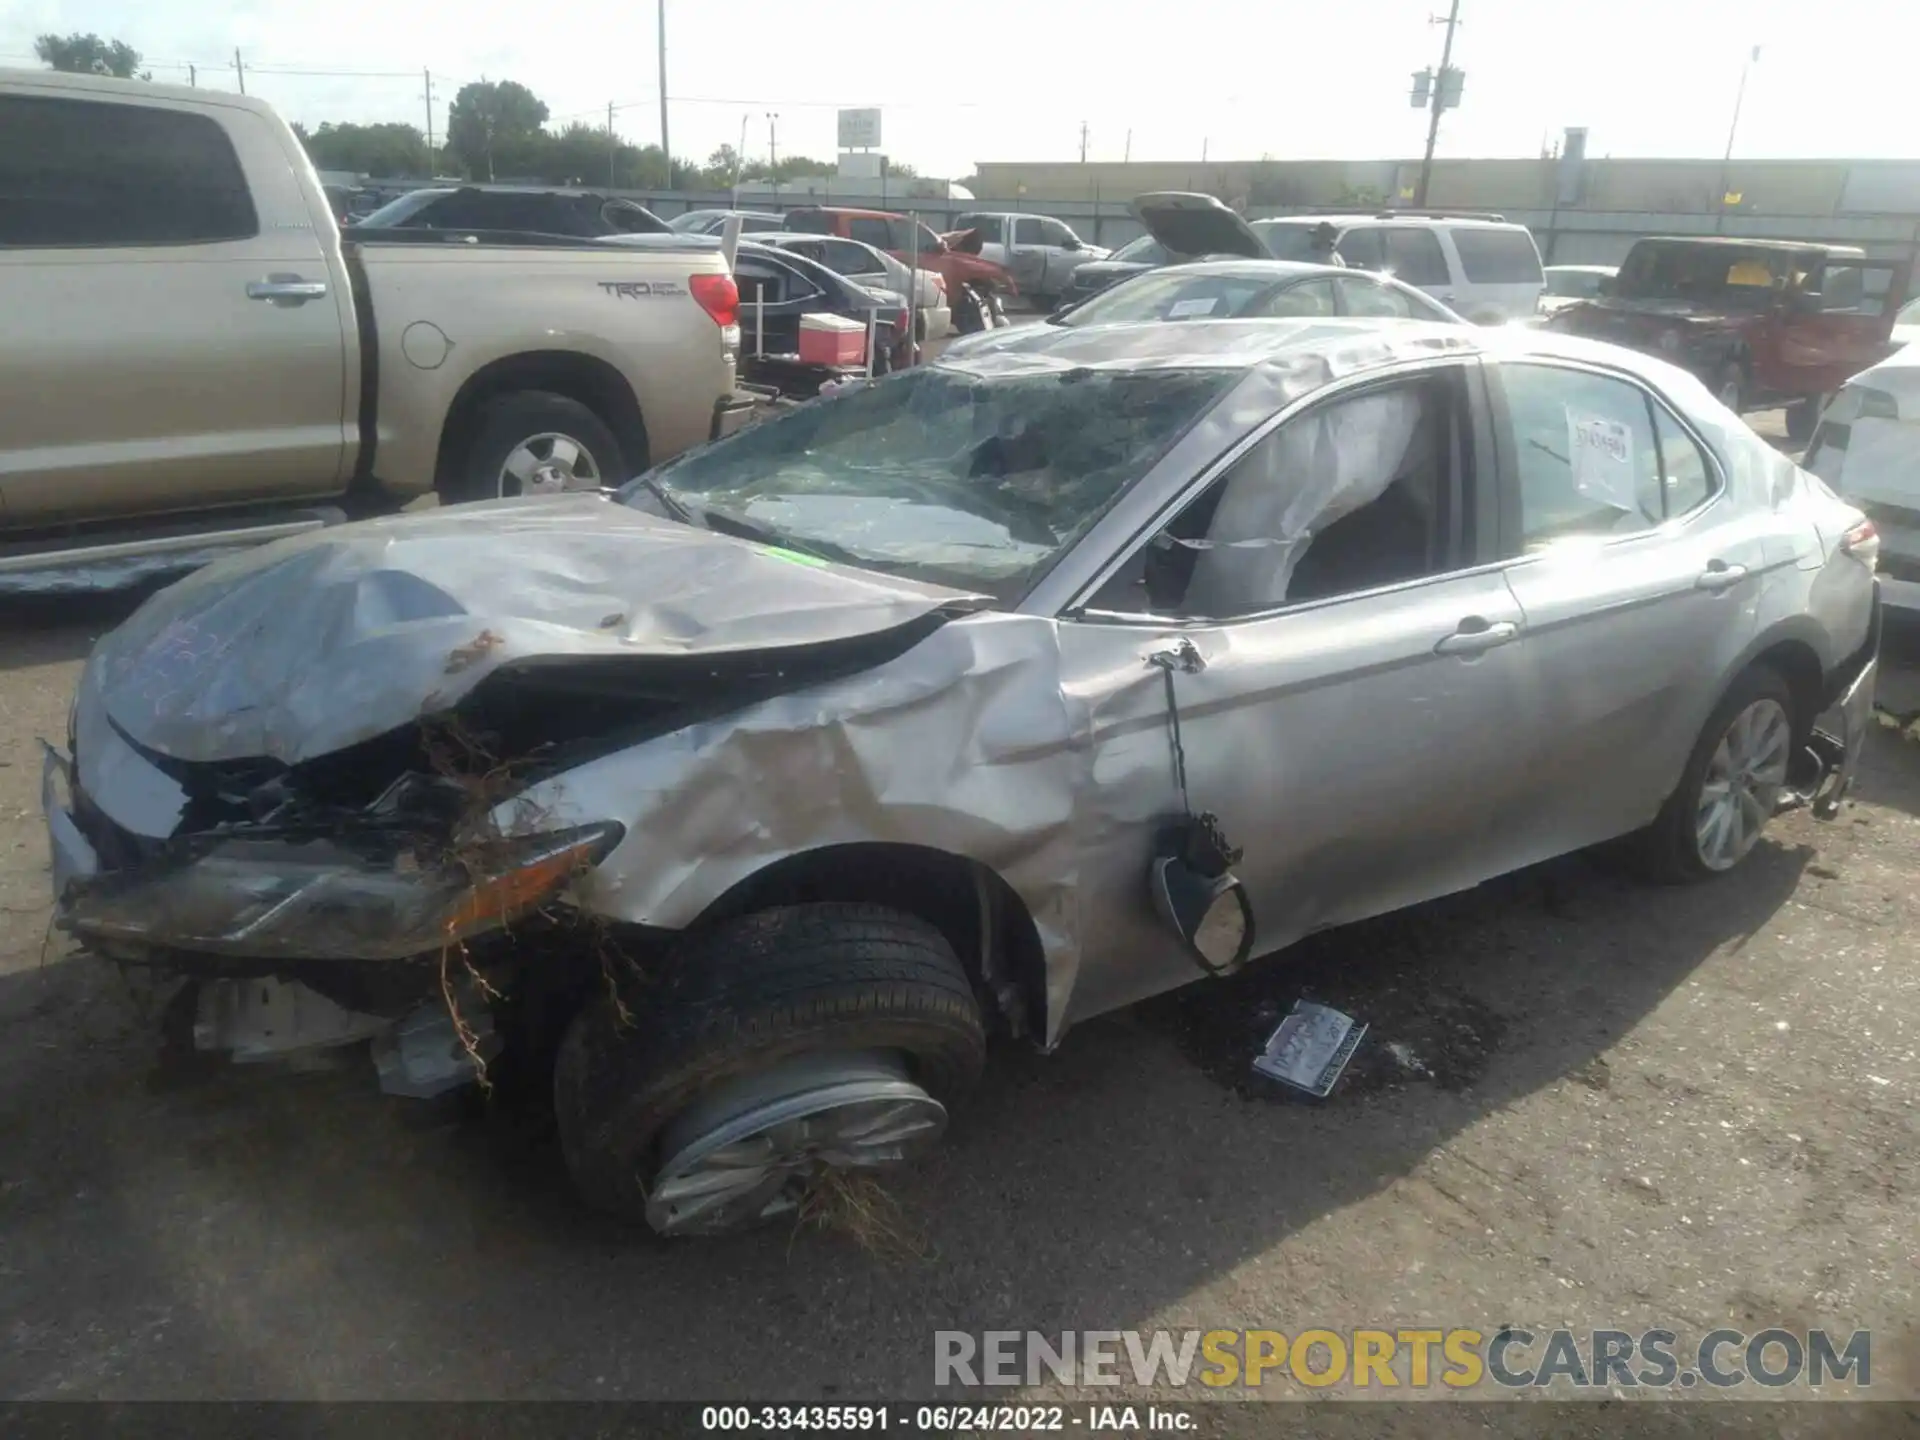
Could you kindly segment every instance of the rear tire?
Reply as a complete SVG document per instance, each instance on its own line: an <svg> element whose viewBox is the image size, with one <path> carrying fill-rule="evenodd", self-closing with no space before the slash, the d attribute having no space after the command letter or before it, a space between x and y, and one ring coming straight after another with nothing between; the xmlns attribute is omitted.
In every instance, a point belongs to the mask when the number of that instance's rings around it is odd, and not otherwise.
<svg viewBox="0 0 1920 1440"><path fill-rule="evenodd" d="M482 409L478 428L456 475L443 486L442 498L450 503L501 498L506 495L616 486L630 478L620 444L609 426L589 407L567 396L541 391L522 391L495 398ZM530 480L509 484L508 464L521 451L539 463ZM555 440L563 440L577 452L573 461L564 460L565 447L556 447Z"/></svg>
<svg viewBox="0 0 1920 1440"><path fill-rule="evenodd" d="M1700 882L1738 867L1760 837L1779 787L1758 786L1754 801L1763 812L1745 845L1727 864L1725 854L1711 859L1703 850L1701 832L1708 785L1720 783L1716 755L1736 721L1751 714L1769 719L1772 706L1785 718L1786 734L1783 752L1779 754L1779 785L1785 785L1787 770L1804 731L1805 721L1796 715L1793 694L1785 679L1769 666L1756 664L1737 677L1706 723L1675 790L1650 825L1626 838L1626 849L1635 869L1645 878L1660 885Z"/></svg>
<svg viewBox="0 0 1920 1440"><path fill-rule="evenodd" d="M624 987L632 1024L623 1026L614 1003L602 993L575 1018L561 1046L554 1081L558 1127L567 1164L581 1196L598 1209L647 1224L649 1194L668 1156L659 1153L695 1107L746 1082L811 1058L857 1053L902 1057L910 1083L941 1106L964 1096L977 1080L984 1057L984 1025L970 981L943 934L919 918L873 904L815 904L767 910L727 922L689 940L672 958L662 982L647 989ZM745 1229L764 1217L754 1215L724 1226Z"/></svg>
<svg viewBox="0 0 1920 1440"><path fill-rule="evenodd" d="M1812 396L1787 407L1785 421L1786 431L1789 439L1803 444L1811 438L1819 420L1825 401L1825 396Z"/></svg>

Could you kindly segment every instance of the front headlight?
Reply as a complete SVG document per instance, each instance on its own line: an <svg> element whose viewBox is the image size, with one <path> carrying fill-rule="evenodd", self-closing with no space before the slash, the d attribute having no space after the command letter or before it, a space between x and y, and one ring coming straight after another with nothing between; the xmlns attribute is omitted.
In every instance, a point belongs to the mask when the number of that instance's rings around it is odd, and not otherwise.
<svg viewBox="0 0 1920 1440"><path fill-rule="evenodd" d="M555 833L481 843L424 862L416 850L375 858L330 840L224 839L190 861L168 861L76 882L65 900L62 923L82 939L131 940L169 948L265 958L391 960L424 954L497 927L555 898L571 879L603 858L622 837L622 826L605 823Z"/></svg>

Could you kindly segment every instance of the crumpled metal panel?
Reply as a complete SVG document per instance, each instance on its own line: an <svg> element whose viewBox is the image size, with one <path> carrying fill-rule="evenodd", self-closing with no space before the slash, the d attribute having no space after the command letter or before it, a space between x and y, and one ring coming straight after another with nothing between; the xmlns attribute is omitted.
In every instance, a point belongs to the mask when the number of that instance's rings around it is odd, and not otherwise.
<svg viewBox="0 0 1920 1440"><path fill-rule="evenodd" d="M620 818L626 837L568 896L580 909L611 919L675 929L685 927L734 885L783 857L840 844L890 842L928 847L979 861L998 873L1025 902L1046 952L1050 1015L1062 1014L1080 962L1076 821L1084 765L1085 701L1062 682L1055 621L1033 616L989 612L950 622L902 656L865 673L766 701L597 760L533 786L494 812L503 833Z"/></svg>
<svg viewBox="0 0 1920 1440"><path fill-rule="evenodd" d="M270 756L291 763L342 749L452 706L492 672L527 657L676 655L775 649L886 631L968 597L942 588L809 560L657 518L597 495L565 495L431 510L288 539L199 572L152 599L99 645L88 673L113 719L142 745L187 762Z"/></svg>

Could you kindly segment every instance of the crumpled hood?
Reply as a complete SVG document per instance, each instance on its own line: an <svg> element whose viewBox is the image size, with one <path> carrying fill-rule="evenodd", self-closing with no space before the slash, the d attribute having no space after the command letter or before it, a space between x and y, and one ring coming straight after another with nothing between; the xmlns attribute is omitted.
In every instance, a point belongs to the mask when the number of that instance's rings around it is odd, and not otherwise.
<svg viewBox="0 0 1920 1440"><path fill-rule="evenodd" d="M891 631L944 607L979 608L980 597L822 562L665 520L596 495L563 495L453 507L313 532L214 564L153 597L97 646L82 682L82 703L100 702L119 730L145 748L188 762L270 757L290 764L344 748L453 706L488 675L520 662L576 656L596 659L777 651Z"/></svg>

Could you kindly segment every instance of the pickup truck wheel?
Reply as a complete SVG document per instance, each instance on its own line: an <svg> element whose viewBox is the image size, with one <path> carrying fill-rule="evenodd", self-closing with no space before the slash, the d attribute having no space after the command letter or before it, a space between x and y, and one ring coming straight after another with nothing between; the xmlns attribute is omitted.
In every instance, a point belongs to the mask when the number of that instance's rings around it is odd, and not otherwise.
<svg viewBox="0 0 1920 1440"><path fill-rule="evenodd" d="M957 332L962 335L968 335L990 328L990 311L980 294L972 285L963 285L954 300L952 310L953 323Z"/></svg>
<svg viewBox="0 0 1920 1440"><path fill-rule="evenodd" d="M1736 361L1728 361L1718 372L1714 381L1713 388L1716 398L1737 416L1744 413L1746 398L1746 377L1743 369Z"/></svg>
<svg viewBox="0 0 1920 1440"><path fill-rule="evenodd" d="M1816 427L1825 402L1826 396L1811 396L1786 408L1785 425L1788 439L1802 444L1810 439Z"/></svg>
<svg viewBox="0 0 1920 1440"><path fill-rule="evenodd" d="M629 1019L603 994L574 1018L555 1066L555 1110L564 1155L577 1188L595 1207L647 1224L663 1235L712 1235L745 1229L794 1211L824 1170L876 1171L918 1158L945 1133L946 1106L970 1090L983 1064L984 1025L969 979L946 939L922 919L867 904L813 904L767 910L716 926L686 942L654 985L623 995Z"/></svg>
<svg viewBox="0 0 1920 1440"><path fill-rule="evenodd" d="M546 392L528 391L500 397L487 405L461 471L448 486L444 499L454 503L527 494L548 494L574 490L593 490L623 482L627 477L619 443L610 428L590 408L566 396Z"/></svg>

